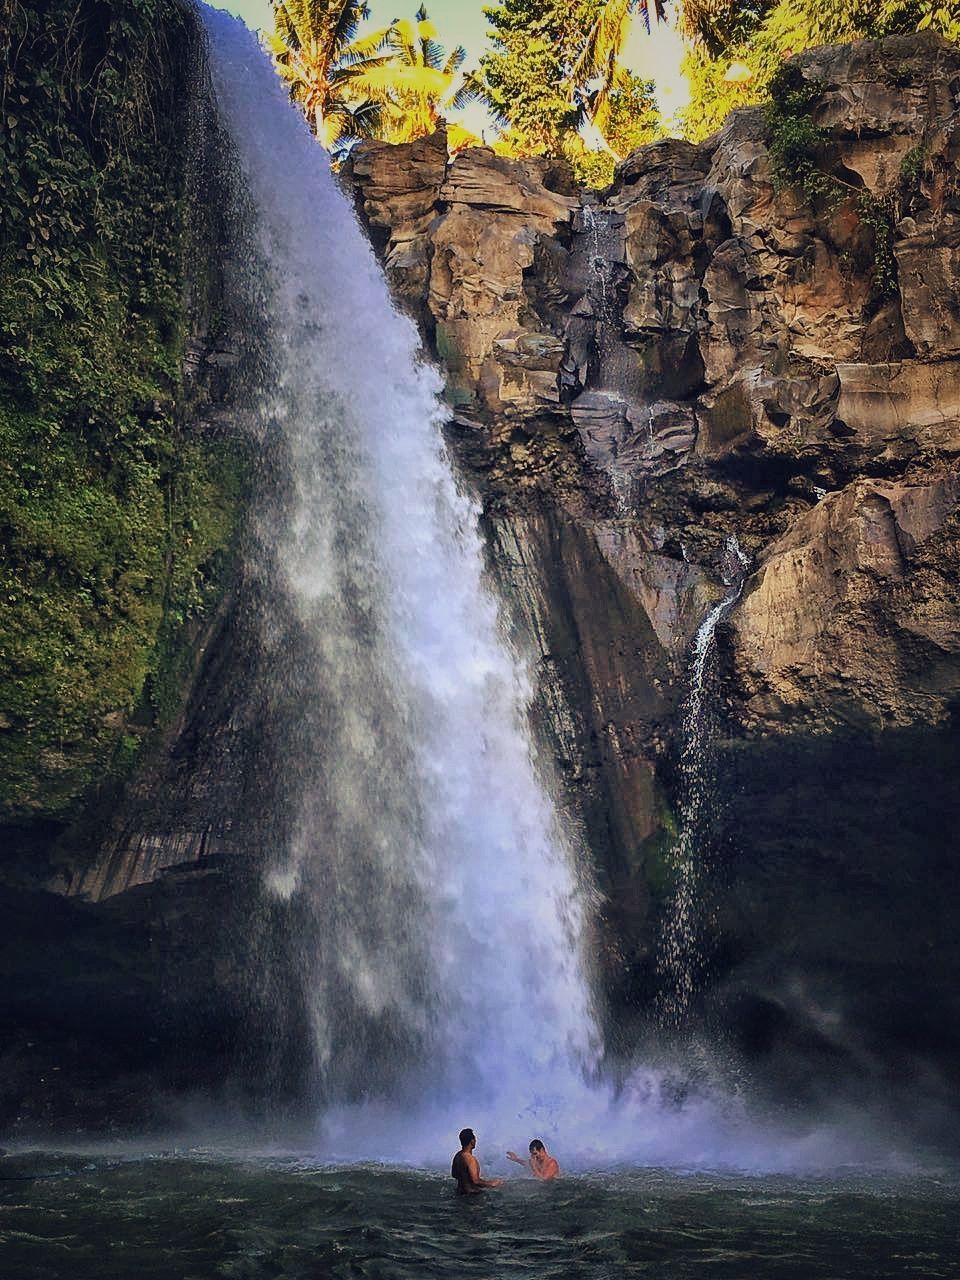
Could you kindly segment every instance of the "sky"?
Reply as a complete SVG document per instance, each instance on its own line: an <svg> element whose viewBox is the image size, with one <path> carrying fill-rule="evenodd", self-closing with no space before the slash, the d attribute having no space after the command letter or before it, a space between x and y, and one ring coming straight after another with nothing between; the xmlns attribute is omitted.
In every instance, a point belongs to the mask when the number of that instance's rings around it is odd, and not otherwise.
<svg viewBox="0 0 960 1280"><path fill-rule="evenodd" d="M625 50L625 62L637 73L656 82L658 103L665 119L669 121L688 100L687 86L678 69L684 49L676 31L666 24L655 24L649 36L639 16L635 21ZM489 27L482 9L490 0L426 0L428 12L437 29L440 41L448 50L461 43L468 51L467 67L475 66L485 46L485 38ZM242 18L252 29L273 28L270 0L210 0L214 7L223 8ZM369 0L372 24L385 26L396 17L413 17L420 0ZM464 113L463 124L478 131L484 123L483 110L475 107Z"/></svg>

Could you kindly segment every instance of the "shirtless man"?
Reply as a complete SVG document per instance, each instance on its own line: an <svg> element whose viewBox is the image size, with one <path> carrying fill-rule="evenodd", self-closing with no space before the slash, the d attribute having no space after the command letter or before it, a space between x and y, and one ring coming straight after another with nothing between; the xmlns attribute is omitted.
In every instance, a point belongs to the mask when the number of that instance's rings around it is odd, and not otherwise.
<svg viewBox="0 0 960 1280"><path fill-rule="evenodd" d="M535 1177L541 1180L552 1180L560 1177L560 1168L557 1160L548 1153L542 1141L534 1138L529 1145L530 1158L526 1161L514 1152L510 1151L506 1153L508 1159L514 1162L528 1166Z"/></svg>
<svg viewBox="0 0 960 1280"><path fill-rule="evenodd" d="M481 1177L479 1162L473 1154L477 1138L471 1129L467 1128L460 1131L459 1138L461 1150L454 1155L450 1174L457 1181L457 1195L473 1194L487 1188L496 1188L503 1185L503 1179L486 1180Z"/></svg>

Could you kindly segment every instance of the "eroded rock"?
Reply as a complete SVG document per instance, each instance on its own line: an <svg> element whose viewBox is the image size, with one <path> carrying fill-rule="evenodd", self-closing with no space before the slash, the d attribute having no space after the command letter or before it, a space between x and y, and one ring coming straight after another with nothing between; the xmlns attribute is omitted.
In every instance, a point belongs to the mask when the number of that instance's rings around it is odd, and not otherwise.
<svg viewBox="0 0 960 1280"><path fill-rule="evenodd" d="M926 681L916 646L956 613L956 549L945 533L929 534L947 558L934 584L913 549L891 568L904 538L904 503L940 511L957 497L947 478L957 449L960 394L959 224L955 174L960 52L933 34L813 50L795 59L799 73L819 90L810 115L828 134L832 170L849 194L836 205L812 209L801 191L775 188L762 109L735 111L719 134L701 146L665 140L624 161L609 192L577 199L546 161L511 162L484 150L459 155L440 183L434 168L422 194L434 213L429 233L416 242L430 284L419 305L422 329L448 370L451 397L473 424L467 460L494 512L557 508L573 514L608 555L679 671L691 630L688 601L719 595L723 549L732 534L762 568L731 620L735 678L726 693L741 732L779 731L798 717L811 726L940 720L953 694L954 678ZM389 175L404 153L362 149L354 167L359 202L374 226L384 227L382 190L402 185ZM399 291L409 297L408 276L392 268L392 255L416 238L420 205L393 206L384 259ZM861 189L888 211L897 289L878 284L877 255L888 251L856 194Z"/></svg>

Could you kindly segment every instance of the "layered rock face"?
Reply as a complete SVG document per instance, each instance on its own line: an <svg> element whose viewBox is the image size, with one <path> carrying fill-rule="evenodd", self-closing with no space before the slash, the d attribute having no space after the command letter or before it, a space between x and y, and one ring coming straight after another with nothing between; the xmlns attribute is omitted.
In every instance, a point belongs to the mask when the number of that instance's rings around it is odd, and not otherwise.
<svg viewBox="0 0 960 1280"><path fill-rule="evenodd" d="M442 134L404 147L367 144L350 166L352 182L399 299L416 315L448 375L459 454L479 477L486 508L498 520L550 508L591 529L598 554L636 599L669 662L683 652L712 593L725 539L736 534L753 565L743 602L732 617L736 684L728 687L740 726L751 731L941 722L957 689L957 604L953 581L960 413L957 213L954 160L960 56L932 35L816 50L797 60L804 80L821 91L809 114L827 135L821 166L839 177L838 198L812 208L801 192L774 183L763 111L737 112L716 138L700 146L665 140L630 157L603 198L580 200L544 160L511 161L484 149L463 153L448 164ZM873 196L892 225L878 229L860 196ZM896 280L878 285L881 261L893 253Z"/></svg>
<svg viewBox="0 0 960 1280"><path fill-rule="evenodd" d="M814 160L832 194L813 201L788 183L770 153L781 108L735 112L719 135L699 146L668 139L632 155L603 196L579 195L548 160L512 161L481 148L448 160L442 133L401 148L368 143L356 152L346 177L400 302L419 321L427 346L447 370L452 449L483 501L493 568L538 652L542 709L556 756L582 816L607 897L603 942L608 981L632 1007L657 985L650 921L671 910L657 883L678 797L675 761L682 750L691 640L711 605L736 589L733 537L748 561L741 595L721 625L713 679L714 737L701 761L705 786L722 775L725 809L701 843L718 879L742 877L743 894L724 942L714 930L714 968L753 1010L751 1025L789 1024L795 1041L823 1038L807 1006L757 979L757 939L740 912L756 875L789 915L789 849L812 878L835 876L832 904L793 949L800 970L818 928L842 950L857 908L845 878L858 861L887 865L893 838L921 881L942 871L943 840L918 835L916 770L903 768L904 753L928 751L933 764L955 754L954 710L960 686L957 453L960 449L960 205L956 177L960 51L929 35L815 50L794 60L811 124L822 131ZM893 890L897 901L873 912L880 931L925 905ZM949 825L959 817L949 789L931 781L929 802ZM846 800L830 810L843 777L857 778L857 831ZM779 800L787 780L803 803L790 819ZM869 981L886 982L890 965L876 953ZM772 758L791 761L789 779L770 772ZM819 837L800 830L812 805ZM866 786L859 770L880 771Z"/></svg>
<svg viewBox="0 0 960 1280"><path fill-rule="evenodd" d="M816 50L798 60L805 81L822 88L810 114L828 135L823 170L843 174L839 200L815 211L799 192L774 186L763 111L735 112L720 135L700 147L668 140L632 155L603 199L582 203L544 160L511 161L484 149L463 153L448 164L442 134L401 148L368 143L350 166L353 185L399 299L416 315L448 375L458 453L479 478L486 508L496 522L510 522L547 509L590 530L595 554L635 600L671 669L714 594L724 541L735 534L752 562L750 580L731 622L735 681L726 688L741 729L778 733L798 723L814 728L942 722L958 686L955 554L960 404L954 156L960 62L956 49L931 36ZM895 225L879 231L862 209L861 192L880 200ZM878 259L893 252L896 284L877 288Z"/></svg>

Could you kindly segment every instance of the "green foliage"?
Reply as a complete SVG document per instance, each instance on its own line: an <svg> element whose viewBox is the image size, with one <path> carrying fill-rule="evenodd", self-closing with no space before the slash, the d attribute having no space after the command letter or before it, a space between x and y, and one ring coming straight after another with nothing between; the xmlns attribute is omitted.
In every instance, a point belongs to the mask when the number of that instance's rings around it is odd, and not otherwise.
<svg viewBox="0 0 960 1280"><path fill-rule="evenodd" d="M158 670L160 633L206 606L205 588L231 537L238 500L233 470L205 445L185 440L177 417L184 336L185 155L177 70L187 65L188 15L175 0L116 0L109 7L85 0L51 0L45 6L17 6L3 69L3 112L7 127L0 143L0 519L5 551L0 577L0 812L65 814L111 762L129 759L136 734L125 728L151 674Z"/></svg>
<svg viewBox="0 0 960 1280"><path fill-rule="evenodd" d="M771 81L772 97L765 114L772 178L776 190L791 188L802 191L811 204L830 212L844 199L854 200L860 224L871 231L873 246L873 285L876 296L882 298L894 293L897 287L896 265L893 250L893 224L898 214L895 200L890 197L880 198L861 188L854 187L829 171L830 162L827 133L814 124L809 114L810 106L822 96L825 87L817 81L805 79L796 63L786 63Z"/></svg>
<svg viewBox="0 0 960 1280"><path fill-rule="evenodd" d="M893 251L893 224L895 215L894 204L891 198L878 198L867 192L860 192L857 198L857 209L861 225L869 227L873 234L873 283L876 294L880 297L887 297L897 292L897 279L896 262Z"/></svg>
<svg viewBox="0 0 960 1280"><path fill-rule="evenodd" d="M392 55L386 50L389 28L358 36L360 23L370 15L366 0L272 0L276 31L263 37L278 73L287 85L292 100L299 104L322 146L336 155L344 154L358 138L379 136L386 120L385 109L390 101L390 92L375 78L392 62Z"/></svg>
<svg viewBox="0 0 960 1280"><path fill-rule="evenodd" d="M688 83L690 94L689 104L679 115L684 137L694 142L701 142L719 129L731 111L736 108L756 104L763 96L751 84L729 83L724 77L733 60L711 58L704 46L695 46L684 58L681 69Z"/></svg>
<svg viewBox="0 0 960 1280"><path fill-rule="evenodd" d="M235 537L238 513L246 499L249 460L245 448L237 442L221 442L215 451L199 440L183 441L178 452L178 466L167 487L167 566L165 610L149 667L144 693L154 725L167 725L179 711L184 684L192 667L195 624L209 614L221 597Z"/></svg>
<svg viewBox="0 0 960 1280"><path fill-rule="evenodd" d="M391 98L383 135L390 141L409 141L432 133L444 117L443 112L456 102L460 103L472 96L461 88L459 95L455 90L458 73L466 58L466 50L458 45L449 55L437 38L437 33L425 7L421 4L412 22L396 19L388 32L387 46L392 60L379 75Z"/></svg>
<svg viewBox="0 0 960 1280"><path fill-rule="evenodd" d="M680 26L694 43L683 67L691 86L691 102L684 115L685 135L698 142L717 129L732 108L763 103L770 94L772 82L789 56L815 46L933 28L951 39L960 40L960 5L932 0L821 0L752 0L751 4L732 0L679 0Z"/></svg>
<svg viewBox="0 0 960 1280"><path fill-rule="evenodd" d="M575 149L569 147L567 154L574 180L579 186L592 191L602 191L612 183L615 175L616 159L611 153L600 150L590 150L582 146Z"/></svg>
<svg viewBox="0 0 960 1280"><path fill-rule="evenodd" d="M467 53L459 46L448 54L439 41L424 4L417 9L413 21L395 18L389 26L373 32L360 33L361 24L370 16L365 0L272 0L276 31L263 37L279 74L287 85L293 101L300 105L320 143L339 161L361 137L405 142L431 133L443 119L443 110L452 105L462 105L472 97L471 87L455 83Z"/></svg>
<svg viewBox="0 0 960 1280"><path fill-rule="evenodd" d="M765 113L772 178L776 189L794 187L802 189L810 201L836 202L840 195L840 186L822 169L826 161L827 134L814 124L809 115L809 108L822 94L824 87L820 82L805 79L796 63L787 63L774 77L770 86L771 99Z"/></svg>
<svg viewBox="0 0 960 1280"><path fill-rule="evenodd" d="M947 4L941 0L885 0L881 7L880 19L886 32L933 29L952 41L960 41L960 5L954 0Z"/></svg>
<svg viewBox="0 0 960 1280"><path fill-rule="evenodd" d="M612 88L607 101L603 132L608 144L617 155L625 157L638 148L655 140L661 134L661 120L654 96L654 82L624 70L618 77Z"/></svg>
<svg viewBox="0 0 960 1280"><path fill-rule="evenodd" d="M498 149L514 155L543 155L565 157L579 182L596 189L612 181L616 161L657 135L659 120L650 83L630 73L620 60L632 13L642 12L649 22L648 5L637 0L502 0L484 11L491 26L492 49L481 60L479 72L471 81L475 94L489 105L502 132ZM662 15L662 5L650 2L649 11ZM591 132L598 141L591 147L585 139Z"/></svg>
<svg viewBox="0 0 960 1280"><path fill-rule="evenodd" d="M653 141L661 134L661 121L653 96L653 84L624 70L618 74L617 83L604 103L603 135L607 144L606 149L590 149L577 133L563 139L563 153L570 164L575 181L589 190L602 190L613 183L617 161L636 149Z"/></svg>
<svg viewBox="0 0 960 1280"><path fill-rule="evenodd" d="M917 144L906 152L901 162L899 177L899 193L901 205L901 216L910 213L919 195L925 162L923 145Z"/></svg>
<svg viewBox="0 0 960 1280"><path fill-rule="evenodd" d="M481 58L480 73L484 95L504 133L511 150L517 154L561 154L563 140L578 129L580 112L566 81L577 54L578 41L598 5L598 0L503 0L485 10L493 49Z"/></svg>

